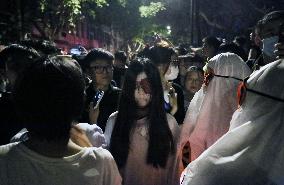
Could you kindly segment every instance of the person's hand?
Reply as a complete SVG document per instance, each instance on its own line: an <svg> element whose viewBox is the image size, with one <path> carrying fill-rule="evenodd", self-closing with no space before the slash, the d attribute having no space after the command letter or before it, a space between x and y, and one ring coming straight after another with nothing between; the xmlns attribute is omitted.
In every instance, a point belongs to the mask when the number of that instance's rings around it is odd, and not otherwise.
<svg viewBox="0 0 284 185"><path fill-rule="evenodd" d="M87 136L85 132L86 131L84 131L76 125L72 125L70 132L70 139L76 144L82 147L92 147L92 145Z"/></svg>
<svg viewBox="0 0 284 185"><path fill-rule="evenodd" d="M281 43L277 43L275 46L276 50L275 51L276 56L277 54L277 59L284 59L284 44L282 41Z"/></svg>
<svg viewBox="0 0 284 185"><path fill-rule="evenodd" d="M94 109L93 102L91 102L89 106L89 116L90 124L96 124L97 122L97 121L99 114L99 108L98 104Z"/></svg>
<svg viewBox="0 0 284 185"><path fill-rule="evenodd" d="M177 97L177 93L176 93L174 88L172 87L172 83L168 82L167 81L166 88L167 89L169 93L168 92L169 104L170 104L172 108L170 112L171 115L173 115L177 112L178 108Z"/></svg>
<svg viewBox="0 0 284 185"><path fill-rule="evenodd" d="M172 93L174 94L168 94L169 100L169 102L172 108L170 112L172 114L170 115L174 115L177 111L178 109L177 98L177 93Z"/></svg>

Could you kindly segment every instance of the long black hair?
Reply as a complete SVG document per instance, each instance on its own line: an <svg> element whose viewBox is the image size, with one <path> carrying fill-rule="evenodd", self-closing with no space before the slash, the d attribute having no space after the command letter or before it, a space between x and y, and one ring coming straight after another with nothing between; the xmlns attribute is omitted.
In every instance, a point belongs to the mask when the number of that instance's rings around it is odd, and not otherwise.
<svg viewBox="0 0 284 185"><path fill-rule="evenodd" d="M130 141L130 136L131 130L135 127L136 115L137 106L135 100L134 94L136 86L136 79L138 74L145 72L149 81L152 90L151 99L149 106L149 112L147 117L148 121L148 134L149 136L147 158L147 164L150 164L157 168L160 167L164 168L167 164L167 160L170 155L174 154L175 148L172 134L168 124L165 111L163 105L163 91L160 76L157 68L146 58L131 62L126 73L125 80L120 99L117 116L111 138L110 145L110 150L119 168L124 167L126 163L128 156Z"/></svg>

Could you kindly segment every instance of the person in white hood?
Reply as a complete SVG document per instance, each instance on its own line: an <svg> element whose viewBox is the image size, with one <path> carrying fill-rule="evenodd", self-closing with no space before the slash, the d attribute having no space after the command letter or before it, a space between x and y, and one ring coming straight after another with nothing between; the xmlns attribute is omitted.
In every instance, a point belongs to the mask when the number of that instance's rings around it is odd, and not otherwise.
<svg viewBox="0 0 284 185"><path fill-rule="evenodd" d="M230 130L211 147L206 150L201 156L190 164L185 170L181 178L181 185L195 185L199 184L206 185L216 184L220 185L225 184L235 185L244 184L259 184L263 185L272 184L284 184L284 148L282 147L284 144L283 136L284 130L284 87L280 79L284 79L284 59L269 64L265 66L258 71L254 73L250 77L240 90L240 107L235 112L231 121Z"/></svg>
<svg viewBox="0 0 284 185"><path fill-rule="evenodd" d="M210 59L205 71L205 80L204 84L201 88L195 95L188 108L182 129L181 142L183 146L189 140L191 152L191 161L195 159L205 150L209 147L217 140L228 131L230 121L234 112L237 108L237 88L241 80L250 75L250 69L242 59L238 55L231 53L222 53Z"/></svg>

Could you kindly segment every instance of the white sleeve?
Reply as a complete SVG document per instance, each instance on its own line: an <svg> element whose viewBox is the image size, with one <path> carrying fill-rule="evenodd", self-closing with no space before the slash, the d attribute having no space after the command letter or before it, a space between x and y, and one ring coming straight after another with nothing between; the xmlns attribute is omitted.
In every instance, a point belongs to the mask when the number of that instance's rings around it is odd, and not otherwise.
<svg viewBox="0 0 284 185"><path fill-rule="evenodd" d="M78 126L80 128L84 131L85 131L88 138L91 143L94 147L101 147L105 148L106 146L106 142L105 137L101 128L95 124L89 125L91 124L85 123L79 123Z"/></svg>
<svg viewBox="0 0 284 185"><path fill-rule="evenodd" d="M106 124L104 136L105 136L107 147L105 148L109 148L110 144L111 137L114 126L117 113L116 111L115 113L111 114Z"/></svg>

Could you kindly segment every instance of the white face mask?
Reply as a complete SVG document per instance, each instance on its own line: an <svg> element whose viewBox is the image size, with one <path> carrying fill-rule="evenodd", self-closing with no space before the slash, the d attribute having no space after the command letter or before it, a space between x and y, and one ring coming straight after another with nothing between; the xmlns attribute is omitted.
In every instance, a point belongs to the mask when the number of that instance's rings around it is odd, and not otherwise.
<svg viewBox="0 0 284 185"><path fill-rule="evenodd" d="M165 79L168 80L172 80L176 79L179 73L179 69L178 66L176 66L170 65L168 70L172 71L169 73L171 74L167 74L166 72L165 77Z"/></svg>
<svg viewBox="0 0 284 185"><path fill-rule="evenodd" d="M263 48L262 50L264 54L270 57L274 57L272 58L276 57L275 53L274 52L275 48L274 46L279 40L279 36L274 36L272 37L266 38L262 40L263 44Z"/></svg>

